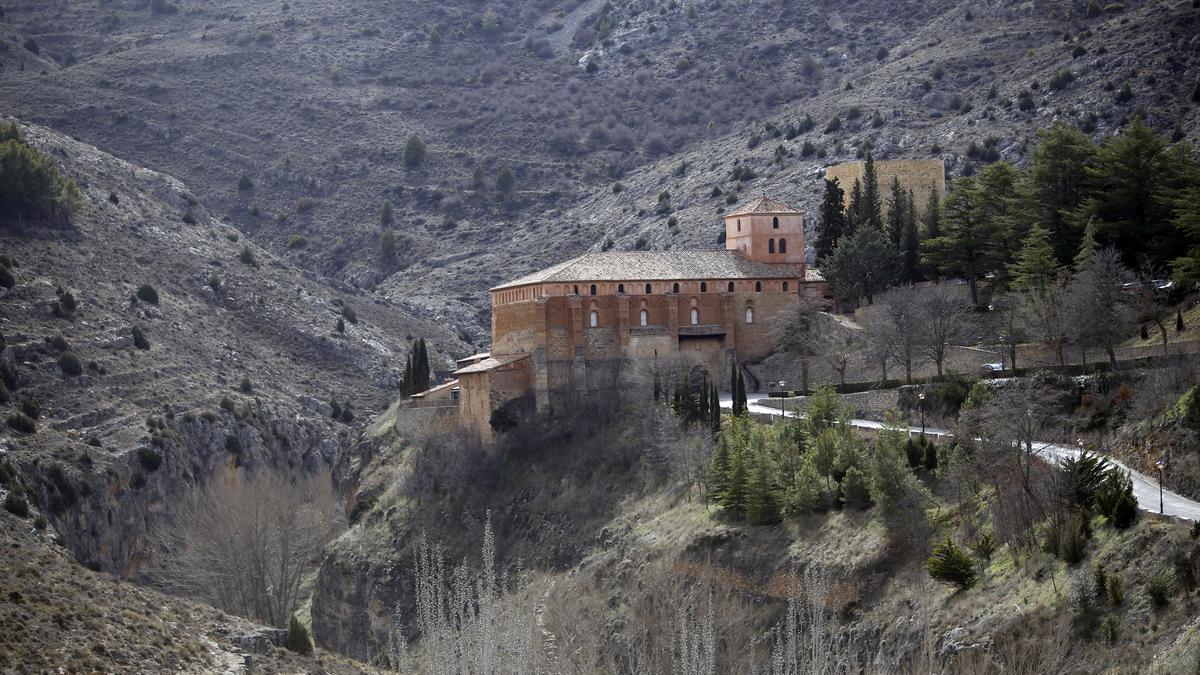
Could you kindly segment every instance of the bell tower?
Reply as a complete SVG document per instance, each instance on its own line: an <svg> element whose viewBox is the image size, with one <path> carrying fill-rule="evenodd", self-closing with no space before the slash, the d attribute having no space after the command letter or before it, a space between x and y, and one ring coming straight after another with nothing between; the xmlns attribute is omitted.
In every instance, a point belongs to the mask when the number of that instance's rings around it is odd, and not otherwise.
<svg viewBox="0 0 1200 675"><path fill-rule="evenodd" d="M745 207L723 216L726 232L726 249L740 252L747 258L757 262L805 265L804 213L765 195Z"/></svg>

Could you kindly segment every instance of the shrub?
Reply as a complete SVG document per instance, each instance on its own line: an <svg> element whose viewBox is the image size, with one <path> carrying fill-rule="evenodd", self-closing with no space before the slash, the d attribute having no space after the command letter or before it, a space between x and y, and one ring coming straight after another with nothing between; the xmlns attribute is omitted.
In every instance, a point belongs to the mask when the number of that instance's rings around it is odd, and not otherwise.
<svg viewBox="0 0 1200 675"><path fill-rule="evenodd" d="M11 271L5 266L0 266L0 288L10 289L14 287L16 282L15 277Z"/></svg>
<svg viewBox="0 0 1200 675"><path fill-rule="evenodd" d="M58 358L58 364L62 370L64 375L71 377L82 375L82 364L78 356L71 352L65 352Z"/></svg>
<svg viewBox="0 0 1200 675"><path fill-rule="evenodd" d="M21 518L26 518L29 514L29 506L24 498L10 491L6 497L4 503L5 510Z"/></svg>
<svg viewBox="0 0 1200 675"><path fill-rule="evenodd" d="M1087 49L1081 45L1076 45L1072 51L1072 58L1078 58L1083 56L1088 53Z"/></svg>
<svg viewBox="0 0 1200 675"><path fill-rule="evenodd" d="M829 122L825 128L824 133L828 134L837 132L841 129L842 123L839 117L834 116Z"/></svg>
<svg viewBox="0 0 1200 675"><path fill-rule="evenodd" d="M347 303L342 305L341 310L341 315L347 320L356 325L358 322L358 318L356 312L352 306Z"/></svg>
<svg viewBox="0 0 1200 675"><path fill-rule="evenodd" d="M932 553L925 563L926 570L934 580L956 586L960 591L970 588L976 583L977 577L973 559L948 538L942 542L934 546Z"/></svg>
<svg viewBox="0 0 1200 675"><path fill-rule="evenodd" d="M153 12L159 14L173 14L177 12L178 8L174 3L169 0L151 0L150 6Z"/></svg>
<svg viewBox="0 0 1200 675"><path fill-rule="evenodd" d="M1036 105L1032 97L1032 93L1025 89L1018 97L1018 110L1025 112L1035 110Z"/></svg>
<svg viewBox="0 0 1200 675"><path fill-rule="evenodd" d="M1107 644L1112 645L1117 641L1119 634L1119 628L1120 622L1118 617L1112 614L1108 614L1100 624L1099 631L1101 636Z"/></svg>
<svg viewBox="0 0 1200 675"><path fill-rule="evenodd" d="M33 418L21 412L16 412L9 415L6 419L7 426L18 432L28 434L32 434L36 432L36 423Z"/></svg>
<svg viewBox="0 0 1200 675"><path fill-rule="evenodd" d="M254 184L250 177L246 174L243 173L239 178L238 183L238 187L239 191L245 191L249 190L253 188Z"/></svg>
<svg viewBox="0 0 1200 675"><path fill-rule="evenodd" d="M496 180L496 190L500 193L506 195L511 193L515 189L516 183L516 178L512 168L506 164L500 171Z"/></svg>
<svg viewBox="0 0 1200 675"><path fill-rule="evenodd" d="M934 68L932 72L932 76L934 80L941 80L946 74L946 70L944 64L938 63Z"/></svg>
<svg viewBox="0 0 1200 675"><path fill-rule="evenodd" d="M159 297L155 288L148 284L141 284L136 291L136 297L137 299L147 303L157 305L159 302Z"/></svg>
<svg viewBox="0 0 1200 675"><path fill-rule="evenodd" d="M35 398L30 397L23 400L21 404L21 413L35 420L40 417L40 402Z"/></svg>
<svg viewBox="0 0 1200 675"><path fill-rule="evenodd" d="M253 392L254 388L252 383L248 377L244 377L239 386L240 391L246 394L250 394Z"/></svg>
<svg viewBox="0 0 1200 675"><path fill-rule="evenodd" d="M288 242L288 248L293 250L303 248L308 245L308 239L303 235L295 234L297 235L292 235Z"/></svg>
<svg viewBox="0 0 1200 675"><path fill-rule="evenodd" d="M146 446L138 447L137 454L137 458L142 467L148 472L153 472L159 469L164 458L154 448Z"/></svg>
<svg viewBox="0 0 1200 675"><path fill-rule="evenodd" d="M419 166L424 162L426 155L426 149L422 140L415 133L410 135L407 141L403 155L403 162L406 167L411 168L415 168Z"/></svg>
<svg viewBox="0 0 1200 675"><path fill-rule="evenodd" d="M1134 94L1129 84L1125 83L1116 95L1114 100L1118 103L1125 103L1133 99Z"/></svg>
<svg viewBox="0 0 1200 675"><path fill-rule="evenodd" d="M182 215L181 220L184 223L190 225L195 225L197 221L194 215L190 209Z"/></svg>
<svg viewBox="0 0 1200 675"><path fill-rule="evenodd" d="M225 448L227 452L237 455L242 453L242 446L240 438L237 434L227 434L225 441Z"/></svg>
<svg viewBox="0 0 1200 675"><path fill-rule="evenodd" d="M287 649L293 652L306 655L312 654L313 649L313 645L307 630L294 615L290 617L288 625L285 645Z"/></svg>
<svg viewBox="0 0 1200 675"><path fill-rule="evenodd" d="M1155 608L1164 608L1169 602L1169 598L1173 581L1173 575L1169 572L1162 572L1149 580L1146 586L1146 593Z"/></svg>
<svg viewBox="0 0 1200 675"><path fill-rule="evenodd" d="M889 54L888 48L882 46L877 49L875 56L876 60L881 62L885 60Z"/></svg>
<svg viewBox="0 0 1200 675"><path fill-rule="evenodd" d="M1124 600L1124 585L1123 581L1120 577L1111 575L1107 577L1106 584L1107 597L1110 604L1115 607L1121 605Z"/></svg>
<svg viewBox="0 0 1200 675"><path fill-rule="evenodd" d="M213 272L209 277L207 283L208 287L212 289L215 292L220 292L222 283L220 278L217 273Z"/></svg>
<svg viewBox="0 0 1200 675"><path fill-rule="evenodd" d="M337 320L336 327L336 331L339 333L345 333L345 324L343 318L339 316Z"/></svg>
<svg viewBox="0 0 1200 675"><path fill-rule="evenodd" d="M242 263L251 267L257 267L257 261L253 252L248 246L244 246L239 255L239 261Z"/></svg>
<svg viewBox="0 0 1200 675"><path fill-rule="evenodd" d="M150 343L140 327L136 325L132 327L132 335L134 346L141 350L150 350Z"/></svg>

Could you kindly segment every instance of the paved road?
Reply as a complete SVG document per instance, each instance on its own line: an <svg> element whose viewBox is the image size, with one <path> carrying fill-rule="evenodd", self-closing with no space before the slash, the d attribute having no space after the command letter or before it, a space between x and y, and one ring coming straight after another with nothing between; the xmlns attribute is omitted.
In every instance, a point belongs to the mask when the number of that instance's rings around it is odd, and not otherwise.
<svg viewBox="0 0 1200 675"><path fill-rule="evenodd" d="M1105 460L1129 472L1133 484L1134 494L1142 510L1158 513L1160 492L1157 479L1132 470L1117 460L1105 456ZM1190 521L1200 521L1200 503L1164 489L1162 495L1163 512L1167 515ZM762 394L748 394L747 399L749 412L768 415L781 415L778 398L773 400ZM1073 446L1037 441L1035 445L1038 453L1048 458L1061 459L1078 456L1081 450ZM880 429L884 426L881 422L853 418L851 425L859 428L870 429ZM949 430L926 427L926 435L950 439L953 435ZM722 394L720 401L723 408L732 408L732 400L729 394ZM786 410L781 413L791 417L797 416L796 411ZM920 427L909 427L910 433L920 433Z"/></svg>

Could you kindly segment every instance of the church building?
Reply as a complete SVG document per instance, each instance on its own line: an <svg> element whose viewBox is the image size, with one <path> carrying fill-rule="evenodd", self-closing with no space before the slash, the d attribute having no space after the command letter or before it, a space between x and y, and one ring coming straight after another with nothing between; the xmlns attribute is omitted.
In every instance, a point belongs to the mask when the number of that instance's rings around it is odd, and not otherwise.
<svg viewBox="0 0 1200 675"><path fill-rule="evenodd" d="M803 297L823 298L829 295L820 273L805 265L805 214L765 195L747 207L724 215L725 250L633 251L587 253L490 289L492 306L492 352L463 360L458 371L459 413L464 425L487 444L493 439L492 413L508 402L522 399L541 409L554 404L556 394L600 390L618 386L617 375L638 360L690 353L717 378L727 378L730 363L756 360L773 352L772 326L786 318Z"/></svg>

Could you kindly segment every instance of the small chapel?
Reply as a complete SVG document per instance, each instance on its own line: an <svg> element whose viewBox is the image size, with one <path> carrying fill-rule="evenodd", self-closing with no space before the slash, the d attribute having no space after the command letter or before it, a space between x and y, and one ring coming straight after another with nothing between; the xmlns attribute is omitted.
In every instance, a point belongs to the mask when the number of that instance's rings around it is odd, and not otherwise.
<svg viewBox="0 0 1200 675"><path fill-rule="evenodd" d="M513 400L526 400L537 410L554 404L557 395L619 387L616 376L633 361L689 353L713 374L728 374L730 365L763 358L774 350L772 326L797 307L802 298L821 299L831 295L818 271L805 265L805 214L765 195L746 207L724 215L725 249L699 250L590 252L489 289L492 307L492 351L460 360L455 373L459 415L466 428L486 444L493 440L493 412Z"/></svg>

